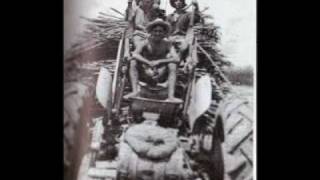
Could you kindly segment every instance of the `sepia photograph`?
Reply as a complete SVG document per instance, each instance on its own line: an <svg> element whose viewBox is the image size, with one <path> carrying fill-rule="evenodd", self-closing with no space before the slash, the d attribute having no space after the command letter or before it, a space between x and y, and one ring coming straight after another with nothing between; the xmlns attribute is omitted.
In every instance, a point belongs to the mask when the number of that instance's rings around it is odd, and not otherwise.
<svg viewBox="0 0 320 180"><path fill-rule="evenodd" d="M64 117L63 121L64 127L63 152L64 180L256 180L256 49L257 45L256 34L256 0L64 0Z"/></svg>

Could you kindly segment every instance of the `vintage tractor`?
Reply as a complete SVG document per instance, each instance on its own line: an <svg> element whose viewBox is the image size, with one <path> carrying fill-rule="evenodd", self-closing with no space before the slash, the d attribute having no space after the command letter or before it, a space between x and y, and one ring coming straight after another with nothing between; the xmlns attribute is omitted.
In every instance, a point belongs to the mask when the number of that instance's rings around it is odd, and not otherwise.
<svg viewBox="0 0 320 180"><path fill-rule="evenodd" d="M213 59L206 50L204 39L211 37L215 29L202 22L198 24L192 24L187 34L189 40L188 63L182 63L177 72L176 95L182 102L166 101L168 90L166 85L157 84L153 86L140 82L140 91L138 95L127 100L122 97L130 91L130 79L128 75L129 61L133 47L129 36L130 26L124 30L118 48L115 70L113 74L105 67L101 68L97 82L96 93L97 99L105 109L104 117L96 119L93 129L90 153L88 157L90 163L86 179L99 179L138 180L142 179L163 180L171 179L214 180L223 180L225 173L222 145L224 141L224 126L221 118L217 114L217 110L222 99L222 82L226 79ZM130 13L131 3L130 0L127 13Z"/></svg>

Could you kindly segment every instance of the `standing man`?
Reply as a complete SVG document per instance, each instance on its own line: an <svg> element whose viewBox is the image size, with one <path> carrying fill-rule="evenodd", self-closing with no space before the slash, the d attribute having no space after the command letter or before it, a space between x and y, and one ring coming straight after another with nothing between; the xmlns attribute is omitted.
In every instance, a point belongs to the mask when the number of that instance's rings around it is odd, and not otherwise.
<svg viewBox="0 0 320 180"><path fill-rule="evenodd" d="M199 13L198 3L194 0L192 2L192 3L195 7L195 11L194 16L192 19L193 13L191 12L187 12L185 8L186 6L185 0L170 0L170 4L175 10L172 14L168 15L167 20L170 24L172 26L172 30L171 35L186 35L188 29L190 25L190 21L194 18L194 22L199 22L200 18Z"/></svg>
<svg viewBox="0 0 320 180"><path fill-rule="evenodd" d="M167 37L170 31L170 25L166 22L161 19L157 19L147 25L146 29L150 36L146 39L138 43L138 44L135 50L132 54L132 58L130 62L130 75L133 92L128 94L123 98L127 99L136 96L138 93L138 80L143 81L152 86L153 85L164 82L168 79L168 101L181 102L183 101L174 97L175 89L176 77L176 73L177 63L179 63L179 59L174 48L170 42L170 41L163 39Z"/></svg>
<svg viewBox="0 0 320 180"><path fill-rule="evenodd" d="M137 7L134 9L133 14L131 21L133 22L133 30L134 28L133 37L133 41L135 46L136 46L138 42L144 39L148 36L146 32L146 25L150 22L154 20L159 17L158 11L159 13L160 0L136 0Z"/></svg>
<svg viewBox="0 0 320 180"><path fill-rule="evenodd" d="M177 46L179 53L179 57L181 62L185 62L188 64L192 64L192 61L190 56L188 56L187 50L192 40L192 36L188 36L187 33L190 27L191 23L192 19L193 20L192 24L200 21L201 17L200 18L199 10L197 2L193 0L192 3L195 7L194 12L187 12L186 9L186 5L185 0L170 0L170 4L175 10L172 14L168 15L167 20L170 24L172 28L171 35L169 39L177 44ZM185 67L187 67L186 64Z"/></svg>

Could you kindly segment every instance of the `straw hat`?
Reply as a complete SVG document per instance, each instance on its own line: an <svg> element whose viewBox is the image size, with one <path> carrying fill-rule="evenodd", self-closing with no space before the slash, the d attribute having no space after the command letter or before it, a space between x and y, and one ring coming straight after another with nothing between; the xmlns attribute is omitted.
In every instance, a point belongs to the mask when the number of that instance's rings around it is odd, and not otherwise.
<svg viewBox="0 0 320 180"><path fill-rule="evenodd" d="M169 23L159 18L158 18L153 21L147 24L146 29L148 33L150 33L154 27L158 26L162 26L165 30L166 31L166 35L168 35L171 29L171 27Z"/></svg>

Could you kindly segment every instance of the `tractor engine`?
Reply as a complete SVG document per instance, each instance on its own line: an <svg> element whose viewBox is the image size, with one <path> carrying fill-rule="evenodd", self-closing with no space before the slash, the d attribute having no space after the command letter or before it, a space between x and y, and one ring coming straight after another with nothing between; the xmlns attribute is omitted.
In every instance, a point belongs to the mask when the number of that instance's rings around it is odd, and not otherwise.
<svg viewBox="0 0 320 180"><path fill-rule="evenodd" d="M119 155L118 174L118 180L127 180L131 179L142 180L183 180L192 179L193 173L186 159L184 149L179 144L179 140L177 136L177 130L169 128L164 128L156 125L156 122L147 120L142 123L134 125L127 129L121 138Z"/></svg>

